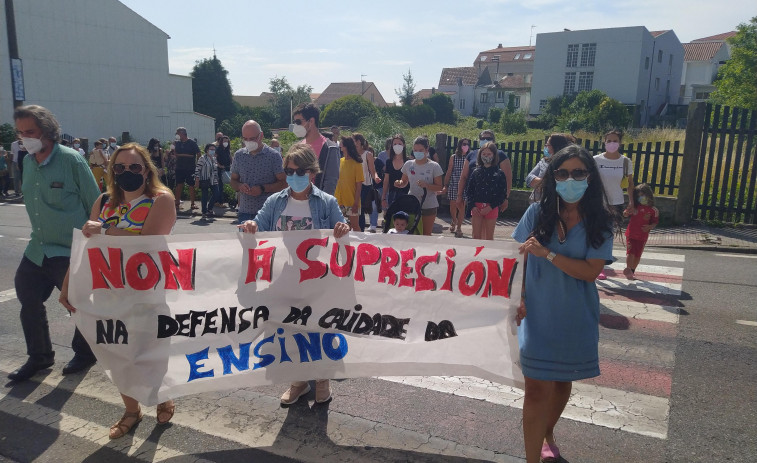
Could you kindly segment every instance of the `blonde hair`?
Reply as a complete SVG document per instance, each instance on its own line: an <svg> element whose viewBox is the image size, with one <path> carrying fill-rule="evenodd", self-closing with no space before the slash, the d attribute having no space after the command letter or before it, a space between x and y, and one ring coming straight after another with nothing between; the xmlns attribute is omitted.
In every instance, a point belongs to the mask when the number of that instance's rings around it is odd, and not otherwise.
<svg viewBox="0 0 757 463"><path fill-rule="evenodd" d="M297 167L306 169L312 173L317 174L320 172L320 168L314 152L311 146L305 143L297 143L292 145L286 154L283 159L283 166L286 167L291 159Z"/></svg>
<svg viewBox="0 0 757 463"><path fill-rule="evenodd" d="M109 202L111 206L115 206L123 202L124 196L123 191L116 185L115 178L115 174L113 168L120 153L127 151L133 151L141 157L147 171L147 177L145 181L143 193L148 197L153 198L161 194L172 194L169 188L160 181L157 169L151 160L150 156L145 147L137 143L127 143L116 150L110 157L107 168L107 193L109 196Z"/></svg>

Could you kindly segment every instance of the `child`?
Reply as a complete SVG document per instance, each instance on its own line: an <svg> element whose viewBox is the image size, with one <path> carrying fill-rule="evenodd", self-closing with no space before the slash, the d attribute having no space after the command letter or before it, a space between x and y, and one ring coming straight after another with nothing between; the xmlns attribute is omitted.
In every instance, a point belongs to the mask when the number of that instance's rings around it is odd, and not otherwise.
<svg viewBox="0 0 757 463"><path fill-rule="evenodd" d="M407 226L409 221L409 216L406 212L402 211L397 211L392 217L394 227L387 232L390 234L409 234L409 230L407 230Z"/></svg>
<svg viewBox="0 0 757 463"><path fill-rule="evenodd" d="M626 267L623 272L627 279L633 280L635 271L637 267L650 231L659 223L659 211L654 206L654 198L652 190L647 184L641 184L636 187L633 192L633 203L635 206L635 213L631 214L628 209L624 213L625 216L632 215L625 233L627 244L627 252Z"/></svg>
<svg viewBox="0 0 757 463"><path fill-rule="evenodd" d="M218 171L215 156L215 144L210 143L205 145L205 153L200 158L197 163L195 173L195 188L201 188L202 220L215 216L212 207L214 201L214 197L215 187L218 183Z"/></svg>

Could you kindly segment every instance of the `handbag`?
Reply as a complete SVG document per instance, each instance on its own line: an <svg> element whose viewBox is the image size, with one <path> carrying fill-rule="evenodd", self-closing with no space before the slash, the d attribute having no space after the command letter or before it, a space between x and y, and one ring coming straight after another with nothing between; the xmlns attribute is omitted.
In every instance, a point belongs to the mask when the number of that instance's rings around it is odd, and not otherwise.
<svg viewBox="0 0 757 463"><path fill-rule="evenodd" d="M628 174L628 167L627 163L631 161L627 158L628 157L623 156L623 177L620 184L621 188L625 190L629 187Z"/></svg>

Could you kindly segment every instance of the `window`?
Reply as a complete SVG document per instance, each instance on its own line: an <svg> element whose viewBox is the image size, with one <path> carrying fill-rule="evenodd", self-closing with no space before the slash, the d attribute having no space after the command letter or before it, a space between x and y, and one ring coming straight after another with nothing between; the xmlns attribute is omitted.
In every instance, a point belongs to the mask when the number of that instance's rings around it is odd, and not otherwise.
<svg viewBox="0 0 757 463"><path fill-rule="evenodd" d="M663 52L664 51L660 50L658 52L658 63L662 63Z"/></svg>
<svg viewBox="0 0 757 463"><path fill-rule="evenodd" d="M655 78L655 90L659 90L660 88L660 78Z"/></svg>
<svg viewBox="0 0 757 463"><path fill-rule="evenodd" d="M665 94L668 95L670 94L670 80L668 79L666 83L666 87Z"/></svg>
<svg viewBox="0 0 757 463"><path fill-rule="evenodd" d="M696 92L695 95L695 99L698 100L705 100L709 98L710 94L710 92Z"/></svg>
<svg viewBox="0 0 757 463"><path fill-rule="evenodd" d="M500 90L501 91L497 91L496 96L496 101L499 102L503 102L504 100L504 98L505 92Z"/></svg>
<svg viewBox="0 0 757 463"><path fill-rule="evenodd" d="M524 59L530 59L532 57L532 53L526 53L523 58Z"/></svg>
<svg viewBox="0 0 757 463"><path fill-rule="evenodd" d="M514 96L514 100L513 100L515 109L520 107L520 96Z"/></svg>
<svg viewBox="0 0 757 463"><path fill-rule="evenodd" d="M645 69L649 69L650 63L650 58L648 57L646 57L645 62Z"/></svg>
<svg viewBox="0 0 757 463"><path fill-rule="evenodd" d="M370 99L371 103L375 103L375 94L373 93L371 93L371 95Z"/></svg>
<svg viewBox="0 0 757 463"><path fill-rule="evenodd" d="M578 92L584 91L588 91L592 90L593 82L593 72L579 72Z"/></svg>
<svg viewBox="0 0 757 463"><path fill-rule="evenodd" d="M488 99L488 93L481 93L480 96L480 102L483 103L487 103Z"/></svg>
<svg viewBox="0 0 757 463"><path fill-rule="evenodd" d="M593 67L595 64L596 47L596 43L586 43L582 44L581 51L581 67Z"/></svg>
<svg viewBox="0 0 757 463"><path fill-rule="evenodd" d="M465 109L465 99L460 99L459 108L460 110Z"/></svg>
<svg viewBox="0 0 757 463"><path fill-rule="evenodd" d="M520 59L521 54L520 53L516 53L516 56L515 54L514 60L516 60Z"/></svg>
<svg viewBox="0 0 757 463"><path fill-rule="evenodd" d="M668 74L672 74L673 57L672 53L670 56L669 54L669 63Z"/></svg>
<svg viewBox="0 0 757 463"><path fill-rule="evenodd" d="M578 44L569 44L568 47L566 67L576 67L577 65L579 46Z"/></svg>
<svg viewBox="0 0 757 463"><path fill-rule="evenodd" d="M494 55L492 58L492 62L499 62L500 60L500 55Z"/></svg>
<svg viewBox="0 0 757 463"><path fill-rule="evenodd" d="M563 95L567 95L575 93L576 73L572 72L573 73L565 73L564 88Z"/></svg>
<svg viewBox="0 0 757 463"><path fill-rule="evenodd" d="M543 99L539 101L539 111L541 112L545 108L547 104L547 100L545 99Z"/></svg>

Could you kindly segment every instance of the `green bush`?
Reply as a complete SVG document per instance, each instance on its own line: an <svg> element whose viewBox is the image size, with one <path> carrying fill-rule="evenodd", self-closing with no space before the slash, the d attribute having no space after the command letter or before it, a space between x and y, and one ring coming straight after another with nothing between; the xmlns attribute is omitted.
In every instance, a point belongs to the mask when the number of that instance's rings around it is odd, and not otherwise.
<svg viewBox="0 0 757 463"><path fill-rule="evenodd" d="M434 93L431 97L423 99L423 106L427 106L433 109L435 114L435 122L454 124L456 119L454 112L454 105L450 97L443 93Z"/></svg>
<svg viewBox="0 0 757 463"><path fill-rule="evenodd" d="M0 145L7 150L10 150L10 146L12 142L16 140L15 127L9 123L5 123L0 126Z"/></svg>
<svg viewBox="0 0 757 463"><path fill-rule="evenodd" d="M404 133L409 127L407 123L393 116L388 111L382 111L374 117L364 118L358 128L358 131L362 133L371 146L373 146L377 153L383 150L386 139L398 133Z"/></svg>
<svg viewBox="0 0 757 463"><path fill-rule="evenodd" d="M356 95L348 95L334 101L325 107L321 114L319 126L326 127L332 125L355 127L359 125L363 118L376 116L379 111L377 107L363 97Z"/></svg>
<svg viewBox="0 0 757 463"><path fill-rule="evenodd" d="M501 117L501 129L506 135L527 133L528 127L524 113L520 111L516 111L514 112L505 112Z"/></svg>
<svg viewBox="0 0 757 463"><path fill-rule="evenodd" d="M502 109L498 108L490 108L489 112L488 117L489 122L495 124L500 122L503 113Z"/></svg>

